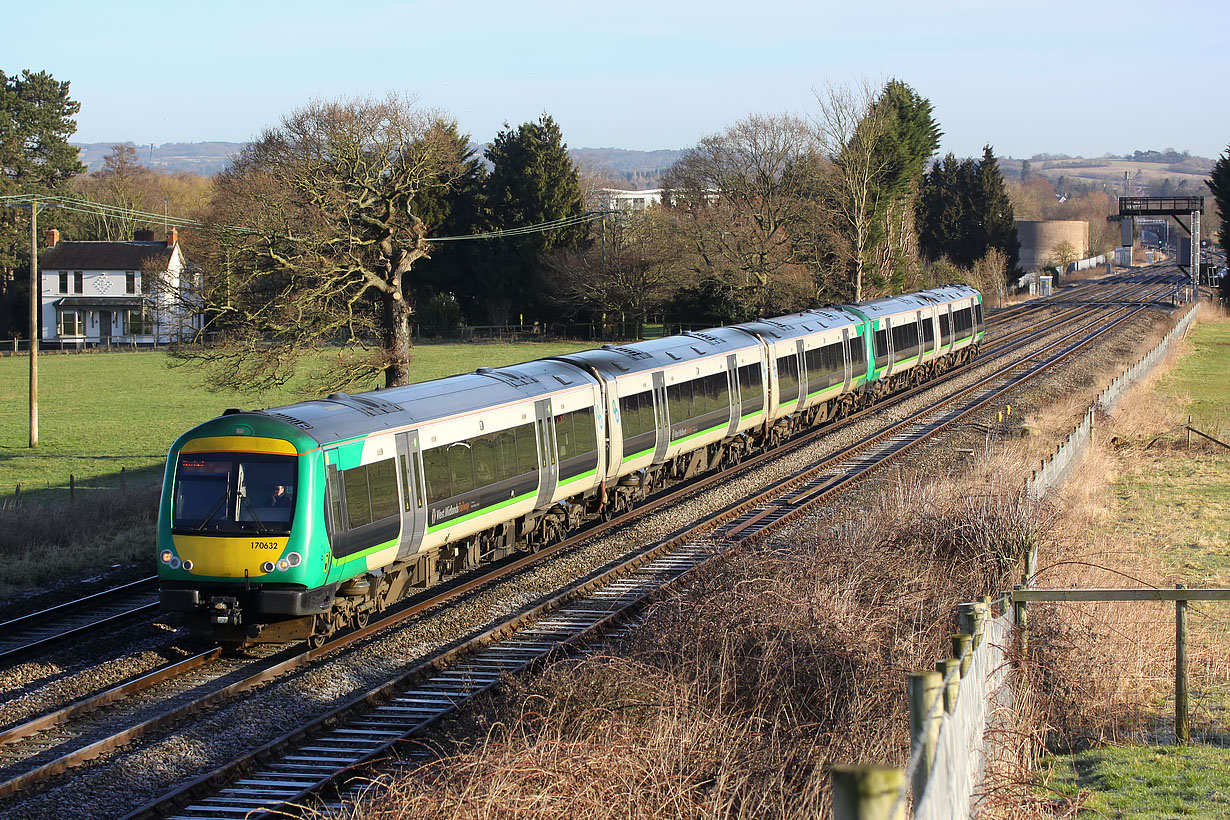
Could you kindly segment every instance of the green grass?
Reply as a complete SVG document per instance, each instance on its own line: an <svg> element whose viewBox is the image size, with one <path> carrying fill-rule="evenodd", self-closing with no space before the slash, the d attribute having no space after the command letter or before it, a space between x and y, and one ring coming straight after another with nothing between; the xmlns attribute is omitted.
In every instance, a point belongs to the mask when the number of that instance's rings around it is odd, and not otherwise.
<svg viewBox="0 0 1230 820"><path fill-rule="evenodd" d="M1197 322L1190 336L1193 352L1182 360L1174 370L1159 379L1157 389L1184 403L1183 413L1192 415L1192 426L1216 436L1230 430L1230 322Z"/></svg>
<svg viewBox="0 0 1230 820"><path fill-rule="evenodd" d="M1080 796L1082 808L1077 817L1144 820L1169 820L1173 818L1225 818L1230 814L1230 749L1194 745L1185 747L1110 747L1082 752L1074 756L1048 760L1051 778L1048 786L1061 796L1071 798Z"/></svg>
<svg viewBox="0 0 1230 820"><path fill-rule="evenodd" d="M38 449L28 448L28 359L21 357L0 358L0 499L11 495L19 482L25 491L67 486L70 473L79 481L116 485L121 467L138 478L159 475L171 442L184 431L223 412L228 407L268 407L293 402L302 398L290 390L272 391L258 396L211 392L203 386L199 372L189 368L169 368L166 354L152 352L51 355L39 357L40 428ZM592 347L591 343L561 342L553 343L495 343L423 345L414 349L412 367L415 382L473 370L479 366L500 366Z"/></svg>
<svg viewBox="0 0 1230 820"><path fill-rule="evenodd" d="M1114 483L1114 498L1110 500L1116 537L1127 548L1155 551L1166 569L1192 586L1230 586L1230 453L1158 449L1140 453ZM1230 816L1230 749L1197 745L1184 747L1168 746L1101 747L1074 755L1048 758L1040 767L1051 788L1066 797L1082 796L1081 818L1220 818ZM1199 322L1190 334L1192 351L1156 382L1154 389L1169 401L1180 402L1182 415L1192 414L1194 426L1221 438L1230 427L1230 322ZM1193 689L1193 732L1224 736L1229 705L1222 677L1202 680L1198 669ZM1206 618L1197 617L1189 627L1195 644L1226 640L1220 625L1226 615L1221 605ZM1157 704L1161 714L1173 710L1173 699ZM1170 726L1169 713L1161 721Z"/></svg>

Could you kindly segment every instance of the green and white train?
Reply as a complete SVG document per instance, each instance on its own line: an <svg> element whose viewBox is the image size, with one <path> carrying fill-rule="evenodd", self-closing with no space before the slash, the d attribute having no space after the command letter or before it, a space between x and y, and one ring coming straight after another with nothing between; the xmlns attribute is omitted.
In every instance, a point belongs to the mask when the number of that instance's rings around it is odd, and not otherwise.
<svg viewBox="0 0 1230 820"><path fill-rule="evenodd" d="M983 336L982 298L972 287L956 285L864 303L838 306L671 337L597 349L363 394L340 394L268 410L230 411L181 435L169 451L158 528L158 566L162 611L185 613L194 633L225 644L303 640L318 642L342 627L366 624L371 615L410 592L489 560L554 542L594 517L622 513L663 484L736 463L745 456L972 360Z"/></svg>

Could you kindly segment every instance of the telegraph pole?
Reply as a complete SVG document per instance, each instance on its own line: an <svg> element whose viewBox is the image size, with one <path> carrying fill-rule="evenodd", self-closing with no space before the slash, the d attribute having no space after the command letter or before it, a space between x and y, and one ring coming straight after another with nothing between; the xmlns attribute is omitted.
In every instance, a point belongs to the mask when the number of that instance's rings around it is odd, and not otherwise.
<svg viewBox="0 0 1230 820"><path fill-rule="evenodd" d="M37 215L40 204L35 200L30 202L31 227L30 292L29 298L30 338L29 363L29 448L38 447L38 384L37 373L38 329L38 313L41 290L38 273L37 236Z"/></svg>
<svg viewBox="0 0 1230 820"><path fill-rule="evenodd" d="M30 265L29 324L29 448L38 447L38 388L37 357L39 341L38 326L38 318L41 292L38 271L37 215L40 208L59 207L55 205L41 205L36 197L28 203L7 203L12 207L28 207L31 212L30 245L31 254Z"/></svg>

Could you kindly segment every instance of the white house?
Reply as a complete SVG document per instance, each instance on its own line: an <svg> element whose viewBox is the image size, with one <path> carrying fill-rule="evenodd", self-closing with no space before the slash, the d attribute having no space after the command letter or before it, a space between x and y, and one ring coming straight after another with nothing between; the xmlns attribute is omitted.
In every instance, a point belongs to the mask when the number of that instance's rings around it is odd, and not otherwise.
<svg viewBox="0 0 1230 820"><path fill-rule="evenodd" d="M617 211L640 211L652 206L661 205L662 189L629 190L606 188L600 188L596 192L599 205L604 210Z"/></svg>
<svg viewBox="0 0 1230 820"><path fill-rule="evenodd" d="M42 320L42 340L95 345L166 342L179 339L197 327L200 320L187 309L182 290L190 283L176 228L171 228L165 241L155 241L153 230L137 230L132 241L61 241L55 228L48 232L47 247L40 257Z"/></svg>

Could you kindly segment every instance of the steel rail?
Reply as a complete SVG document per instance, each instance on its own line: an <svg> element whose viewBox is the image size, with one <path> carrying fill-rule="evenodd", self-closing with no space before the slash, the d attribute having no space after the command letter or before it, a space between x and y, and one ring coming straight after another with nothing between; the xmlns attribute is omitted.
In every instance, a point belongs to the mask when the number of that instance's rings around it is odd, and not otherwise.
<svg viewBox="0 0 1230 820"><path fill-rule="evenodd" d="M109 749L126 744L137 737L246 689L260 685L275 677L354 643L366 637L515 572L612 528L625 525L631 517L644 515L701 490L714 481L729 478L731 471L704 477L708 480L679 485L636 508L627 515L596 525L535 553L524 555L515 560L501 563L496 570L435 590L431 594L364 628L340 637L323 647L305 652L262 670L246 679L206 696L195 702L163 714L64 756L0 785L0 798L80 764ZM161 675L144 678L56 712L9 731L12 739L25 736L173 677L169 666ZM921 390L932 388L946 380L942 378L887 398L888 404L882 403L853 415L841 423L813 430L791 440L786 448L777 448L741 462L734 470L744 472L828 433L869 413L896 404ZM946 375L954 377L967 371L959 370Z"/></svg>
<svg viewBox="0 0 1230 820"><path fill-rule="evenodd" d="M145 591L157 585L157 577L149 577L100 592L0 623L0 644L11 644L6 648L0 649L0 663L59 642L82 636L125 619L152 612L158 608L157 601L131 606L131 601L116 601L121 598ZM90 609L103 611L104 617L82 623L81 618L88 617ZM57 625L68 628L55 632ZM116 611L117 602L122 609Z"/></svg>
<svg viewBox="0 0 1230 820"><path fill-rule="evenodd" d="M412 735L432 726L474 695L496 686L505 674L521 671L563 651L671 586L718 551L709 543L685 545L687 554L665 559L662 553L723 523L733 522L721 536L733 548L784 524L818 501L863 478L887 461L887 455L860 464L840 481L819 490L796 490L802 475L810 475L869 446L866 439L824 462L755 495L755 501L739 501L616 564L591 574L521 614L439 653L404 675L360 695L335 712L322 717L128 815L126 820L158 816L167 811L180 811L173 820L195 817L255 817L294 804L336 781L359 764L375 760ZM1021 365L1014 362L957 394L971 393L998 377L1011 376L1006 383L931 425L926 435L913 436L891 448L896 458L1054 365L1142 310L1122 308L1071 333L1068 340L1099 324L1104 325L1022 374L1010 376ZM644 569L662 581L649 590L625 579L629 571ZM792 509L778 516L781 506L772 502L760 512L748 508L766 498L780 499L784 492ZM611 584L605 600L575 601L597 584ZM207 788L215 794L200 805L180 809L199 792ZM538 626L496 646L494 641L531 622ZM242 775L238 782L219 791L214 786ZM918 415L892 427L919 423ZM867 438L880 441L892 433L884 432ZM273 758L262 771L252 767ZM955 395L939 406L955 402Z"/></svg>

